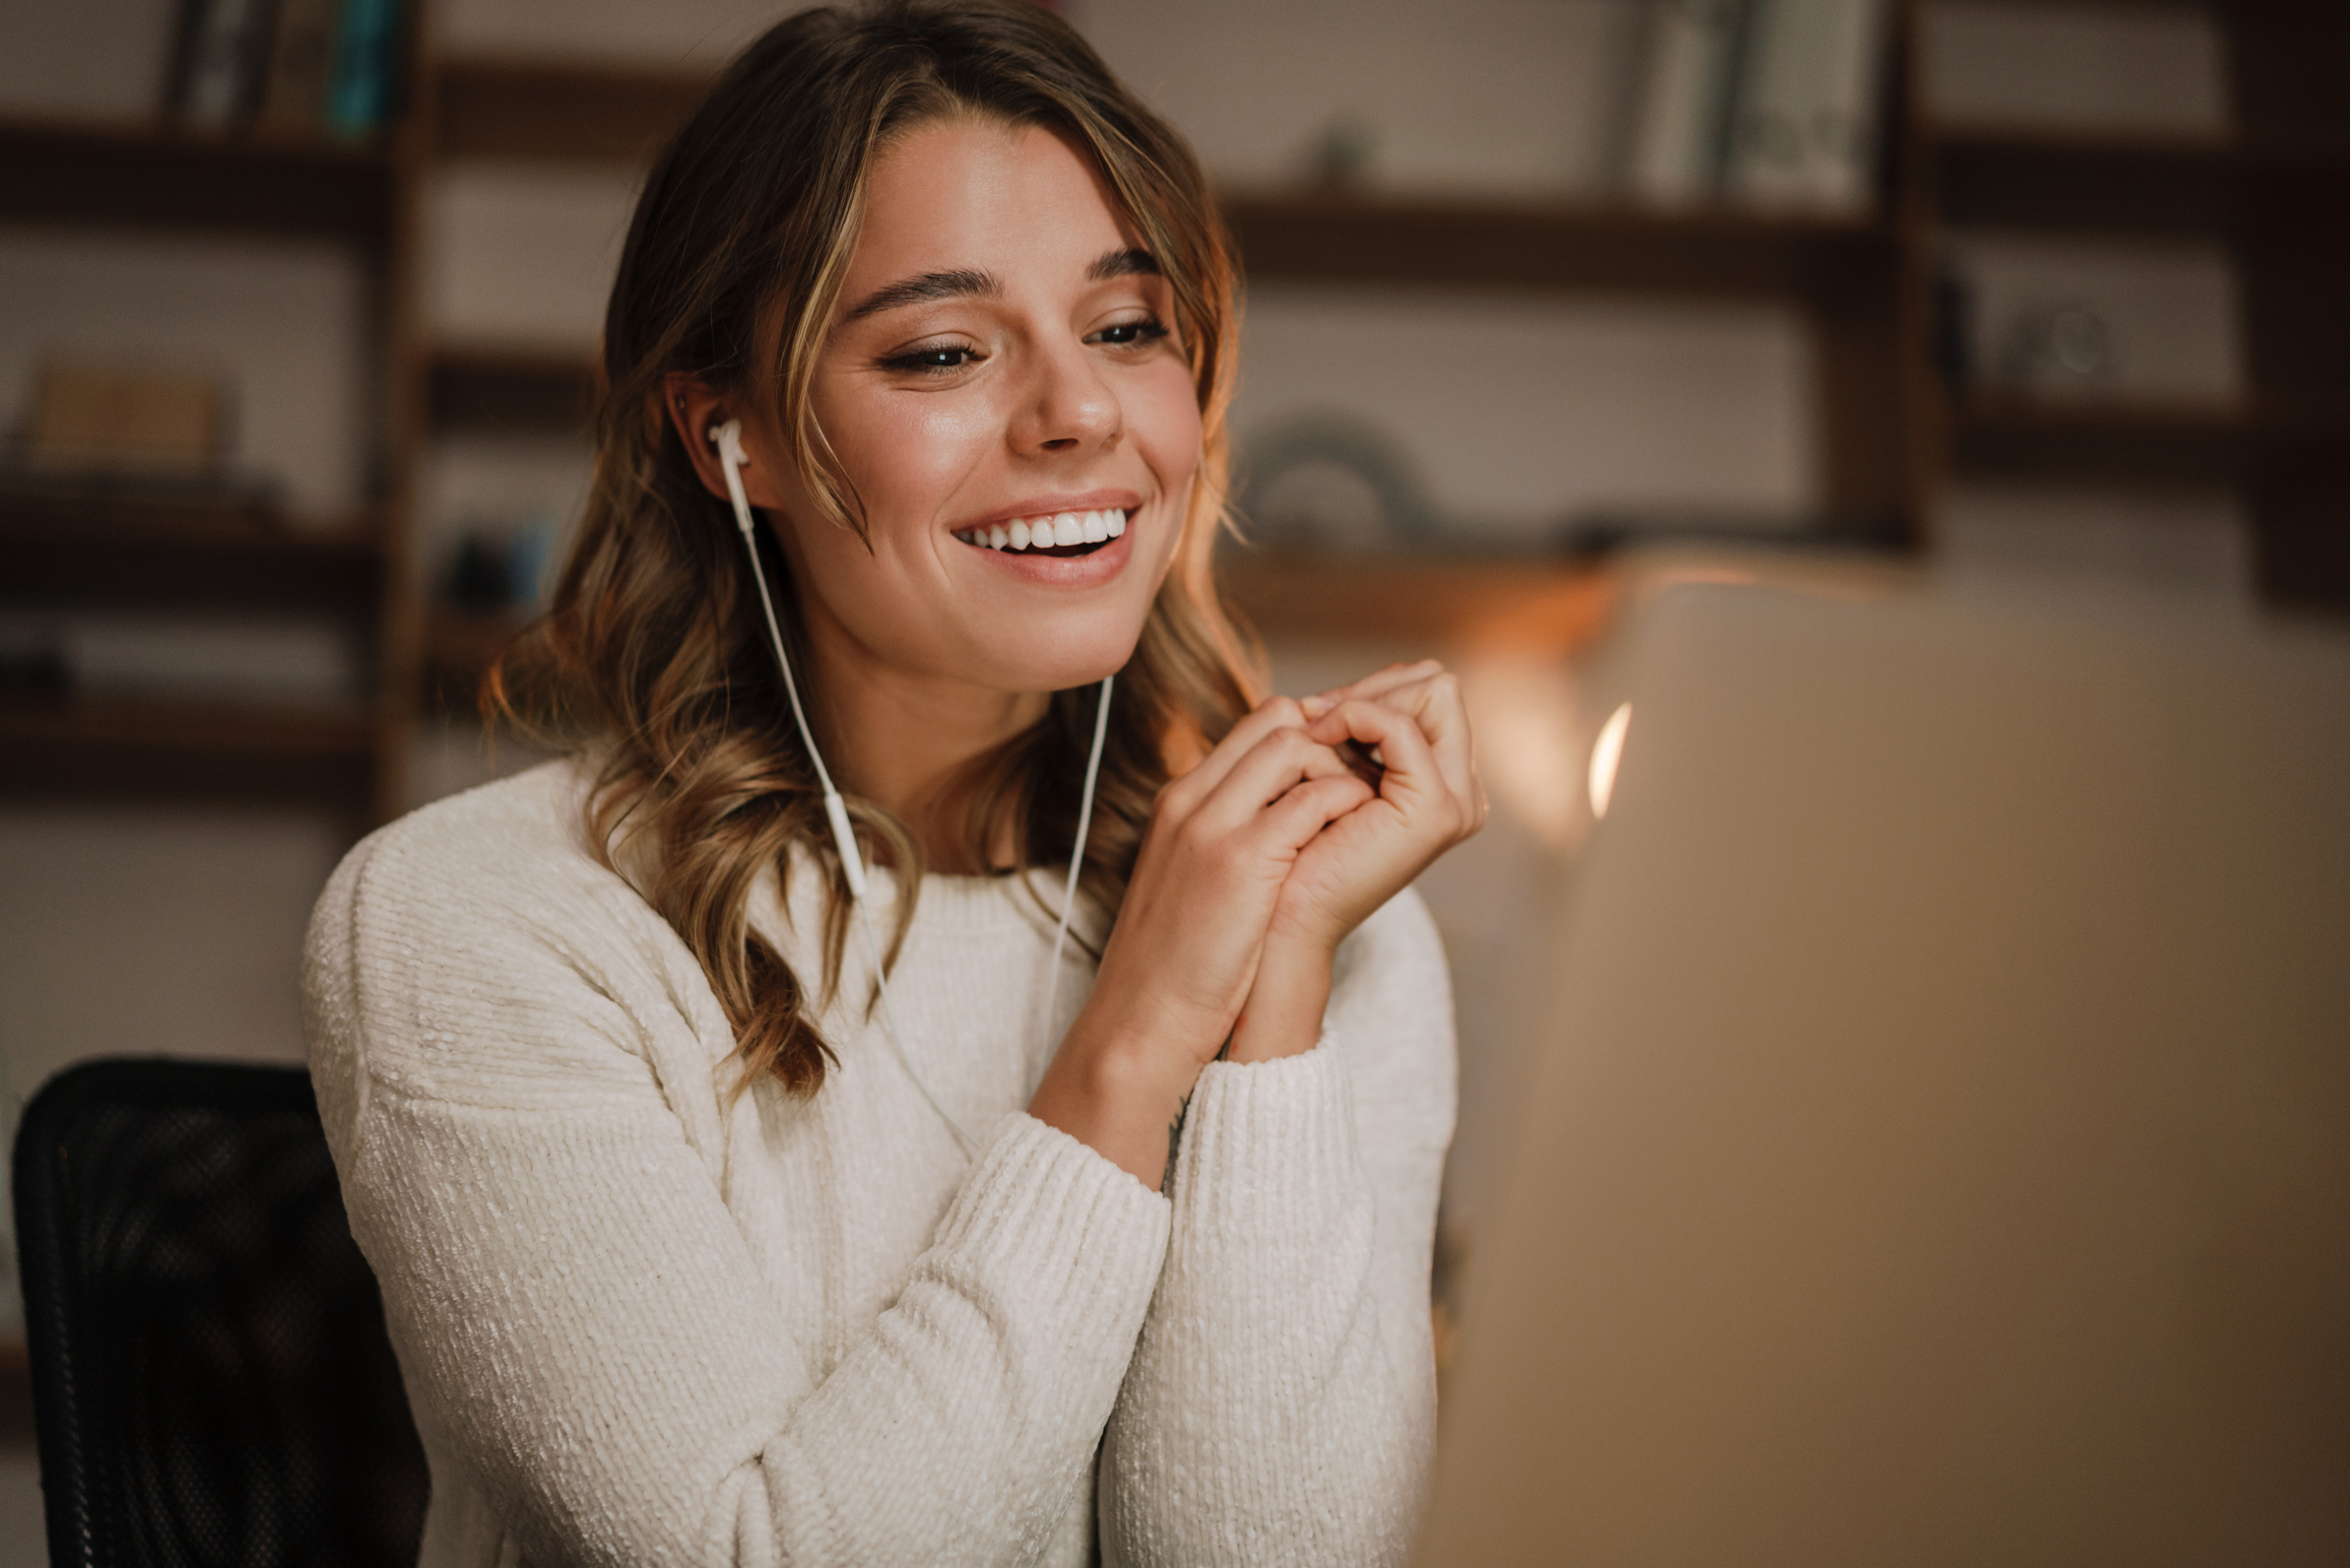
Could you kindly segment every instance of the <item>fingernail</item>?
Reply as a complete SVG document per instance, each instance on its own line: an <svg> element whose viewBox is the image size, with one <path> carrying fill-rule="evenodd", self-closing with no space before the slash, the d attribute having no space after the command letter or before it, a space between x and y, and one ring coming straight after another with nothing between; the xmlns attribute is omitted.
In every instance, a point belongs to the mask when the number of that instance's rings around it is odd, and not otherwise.
<svg viewBox="0 0 2350 1568"><path fill-rule="evenodd" d="M1317 719L1331 710L1336 704L1328 698L1318 695L1312 695L1300 699L1300 707L1309 719Z"/></svg>

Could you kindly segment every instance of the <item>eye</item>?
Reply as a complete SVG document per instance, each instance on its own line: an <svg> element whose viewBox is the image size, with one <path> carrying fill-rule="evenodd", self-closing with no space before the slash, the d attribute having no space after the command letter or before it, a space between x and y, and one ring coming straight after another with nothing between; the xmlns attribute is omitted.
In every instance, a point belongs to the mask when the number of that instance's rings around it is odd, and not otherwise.
<svg viewBox="0 0 2350 1568"><path fill-rule="evenodd" d="M976 350L956 345L942 345L915 349L881 359L879 362L881 367L893 371L918 374L941 374L958 370L978 361L981 357Z"/></svg>
<svg viewBox="0 0 2350 1568"><path fill-rule="evenodd" d="M1093 334L1087 341L1113 347L1137 347L1162 340L1168 336L1168 328L1154 316L1147 316L1131 321L1118 323Z"/></svg>

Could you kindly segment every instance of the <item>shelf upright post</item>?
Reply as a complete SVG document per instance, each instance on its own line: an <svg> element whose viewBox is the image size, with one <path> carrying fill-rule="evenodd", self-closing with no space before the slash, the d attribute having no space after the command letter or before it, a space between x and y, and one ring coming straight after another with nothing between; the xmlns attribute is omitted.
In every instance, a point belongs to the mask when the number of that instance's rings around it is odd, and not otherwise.
<svg viewBox="0 0 2350 1568"><path fill-rule="evenodd" d="M409 806L409 770L422 678L423 597L418 553L418 478L425 429L429 367L421 295L421 248L424 180L431 153L433 78L424 5L403 6L403 107L391 137L391 216L380 273L382 291L383 399L380 414L383 493L381 539L383 555L370 822L378 824L401 815Z"/></svg>

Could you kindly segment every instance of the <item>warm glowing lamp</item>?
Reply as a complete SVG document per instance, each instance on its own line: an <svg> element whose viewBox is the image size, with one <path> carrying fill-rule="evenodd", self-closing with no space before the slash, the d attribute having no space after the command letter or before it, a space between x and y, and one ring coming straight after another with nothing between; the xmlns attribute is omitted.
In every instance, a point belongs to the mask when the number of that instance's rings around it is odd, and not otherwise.
<svg viewBox="0 0 2350 1568"><path fill-rule="evenodd" d="M1589 794L1595 818L1604 818L1608 809L1615 777L1632 713L1632 704L1627 700L1612 713L1598 736L1591 754L1588 777Z"/></svg>

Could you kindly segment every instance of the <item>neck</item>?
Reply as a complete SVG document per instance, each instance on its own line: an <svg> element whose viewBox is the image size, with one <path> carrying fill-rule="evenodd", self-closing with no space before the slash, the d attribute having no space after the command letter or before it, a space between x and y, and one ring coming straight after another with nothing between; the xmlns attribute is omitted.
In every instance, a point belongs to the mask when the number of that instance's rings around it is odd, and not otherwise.
<svg viewBox="0 0 2350 1568"><path fill-rule="evenodd" d="M1002 691L948 679L886 669L818 631L813 638L818 699L811 716L839 788L888 809L915 833L933 870L970 875L990 869L973 861L960 814L951 810L947 789L969 762L1032 726L1047 710L1049 693Z"/></svg>

